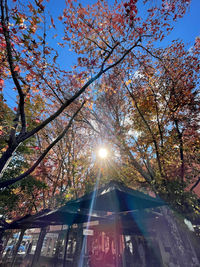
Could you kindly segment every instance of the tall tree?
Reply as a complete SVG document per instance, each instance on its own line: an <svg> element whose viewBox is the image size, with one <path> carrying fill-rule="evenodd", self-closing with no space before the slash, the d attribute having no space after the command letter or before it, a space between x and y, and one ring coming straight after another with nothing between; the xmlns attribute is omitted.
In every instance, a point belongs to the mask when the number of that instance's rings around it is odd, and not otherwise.
<svg viewBox="0 0 200 267"><path fill-rule="evenodd" d="M3 86L3 82L9 80L17 95L17 103L10 133L7 139L7 144L0 160L0 171L2 175L17 148L28 139L37 134L66 110L73 111L64 126L64 130L45 149L33 165L21 175L0 184L1 189L22 179L34 171L50 150L68 131L72 123L87 99L93 96L94 90L90 85L110 71L117 65L121 68L127 68L124 60L131 53L138 53L138 49L143 53L151 50L151 46L155 41L162 40L167 32L171 30L171 23L184 14L190 2L183 0L159 1L156 6L147 0L143 1L141 13L138 9L138 1L133 0L123 3L116 1L112 7L105 1L99 1L95 4L84 7L71 0L67 1L63 14L58 18L64 22L64 31L63 42L59 45L64 46L68 42L75 53L79 54L78 62L73 71L67 72L61 69L56 63L58 53L54 47L50 47L47 43L47 31L46 26L48 22L45 13L45 1L35 1L24 5L19 1L0 0L1 10L1 73L2 77L0 81L1 89ZM27 116L26 105L27 99L33 103L41 96L45 102L45 108L40 110L39 123L31 130L27 124ZM54 18L51 18L51 26L55 28ZM4 86L8 86L6 82Z"/></svg>
<svg viewBox="0 0 200 267"><path fill-rule="evenodd" d="M29 176L27 180L21 181L13 185L8 188L1 189L0 200L0 213L6 218L12 218L18 216L22 216L33 211L37 211L37 203L42 188L47 187L43 181L39 181L36 177ZM2 178L3 181L7 181L12 177L21 174L25 169L29 167L29 158L34 156L35 149L35 141L33 137L27 141L19 147L15 152L13 157ZM14 118L14 114L12 110L4 103L0 105L0 119L2 128L0 142L0 150L2 154L6 143L6 137L11 128L10 121L11 118Z"/></svg>
<svg viewBox="0 0 200 267"><path fill-rule="evenodd" d="M148 56L148 50L145 57L141 58L131 54L127 61L129 61L129 67L123 70L116 68L104 82L100 86L111 89L101 95L94 116L104 126L105 132L109 132L111 139L118 147L122 155L125 155L128 161L139 174L135 176L135 180L143 178L149 188L153 188L155 192L167 200L172 202L177 208L189 210L199 210L195 196L189 191L189 187L193 189L198 185L199 177L199 126L198 122L199 106L199 96L198 92L199 76L199 49L196 45L189 51L186 50L181 42L174 42L171 46L166 49L157 49L151 52L151 57ZM136 57L138 61L138 69L133 65L131 56Z"/></svg>

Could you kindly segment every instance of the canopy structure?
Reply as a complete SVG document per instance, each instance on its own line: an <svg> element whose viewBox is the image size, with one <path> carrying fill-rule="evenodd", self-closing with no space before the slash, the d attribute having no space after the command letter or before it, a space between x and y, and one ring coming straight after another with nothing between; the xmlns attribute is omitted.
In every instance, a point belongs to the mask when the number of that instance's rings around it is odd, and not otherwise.
<svg viewBox="0 0 200 267"><path fill-rule="evenodd" d="M52 210L47 209L40 212L34 215L27 215L9 224L8 228L11 229L24 229L37 228L41 228L50 225L70 225L87 222L90 221L100 220L102 218L94 214L91 216L82 212L77 211L76 212L72 206L72 208L64 206L66 208L60 208L52 211Z"/></svg>
<svg viewBox="0 0 200 267"><path fill-rule="evenodd" d="M151 197L143 193L132 189L125 186L121 183L116 181L111 181L106 185L82 197L75 200L70 201L60 208L55 210L46 209L34 215L27 215L9 224L8 228L11 229L38 228L43 227L49 225L54 225L65 224L69 225L109 218L106 216L106 212L118 213L132 211L139 211L143 210L147 208L154 208L160 206L165 205L165 203L159 199Z"/></svg>
<svg viewBox="0 0 200 267"><path fill-rule="evenodd" d="M4 220L2 219L0 219L0 231L6 228L6 226L7 228L9 224Z"/></svg>
<svg viewBox="0 0 200 267"><path fill-rule="evenodd" d="M38 228L46 226L47 225L38 225L38 223L36 221L37 217L38 217L49 212L51 210L49 209L45 209L41 211L34 215L28 214L20 218L15 220L11 223L8 226L7 224L7 229L23 229L34 228Z"/></svg>
<svg viewBox="0 0 200 267"><path fill-rule="evenodd" d="M31 266L36 266L40 256L41 251L44 238L47 232L47 226L52 225L68 225L67 232L66 232L64 253L63 266L66 266L66 255L70 229L73 224L78 224L90 221L100 220L102 218L94 214L92 216L83 212L78 211L76 208L66 205L66 206L52 211L48 209L42 211L34 215L27 215L15 221L9 225L7 229L22 229L20 235L19 240L18 240L13 258L12 264L15 264L15 260L17 255L17 252L24 235L26 229L37 228L41 228L41 230L37 244L36 250L32 260Z"/></svg>
<svg viewBox="0 0 200 267"><path fill-rule="evenodd" d="M182 240L183 232L176 225L172 215L167 208L159 209L160 206L167 205L163 201L127 187L121 183L116 181L111 181L110 183L89 193L78 199L69 201L63 206L55 210L44 210L34 215L27 215L22 218L15 221L5 228L8 229L22 229L20 236L15 249L14 259L12 261L15 265L15 259L20 243L23 239L23 235L26 229L33 228L41 228L34 254L28 254L27 258L32 267L38 266L44 264L47 266L79 266L79 259L85 267L89 256L92 263L94 259L93 266L116 266L114 267L128 266L124 260L129 259L125 255L126 249L132 245L133 251L137 252L130 257L134 257L135 261L140 260L140 266L146 266L145 264L151 260L153 266L161 266L161 262L168 262L169 247L173 245L173 249L170 252L170 260L180 253L178 243L180 239L189 245L189 242ZM43 245L51 242L51 246L55 251L54 259L45 254L40 255ZM191 261L190 250L185 249L185 256L180 257L179 261L187 263L185 266ZM139 255L141 251L149 255L147 258ZM55 227L55 225L68 225L68 227ZM106 259L108 263L111 261L113 265L105 265ZM82 224L78 226L72 227L73 224ZM198 260L193 252L196 263ZM54 231L59 231L55 237ZM58 244L54 248L52 244ZM105 257L101 258L102 252ZM90 224L83 224L83 223L91 222ZM172 232L172 237L168 234ZM45 227L50 225L54 227ZM110 252L113 256L110 258ZM43 249L45 251L45 245ZM99 256L97 257L97 251Z"/></svg>
<svg viewBox="0 0 200 267"><path fill-rule="evenodd" d="M95 211L104 211L118 213L116 212L121 212L137 210L142 210L148 208L152 208L165 205L165 203L159 199L151 197L141 192L134 190L123 185L121 182L112 181L104 186L84 196L73 201L68 202L68 205L81 209L91 209Z"/></svg>
<svg viewBox="0 0 200 267"><path fill-rule="evenodd" d="M83 212L77 211L71 211L69 207L65 208L66 209L61 208L47 213L36 218L38 219L34 220L38 223L45 223L51 225L55 224L56 225L63 224L70 225L82 223L90 221L99 220L103 218L94 214L90 215Z"/></svg>

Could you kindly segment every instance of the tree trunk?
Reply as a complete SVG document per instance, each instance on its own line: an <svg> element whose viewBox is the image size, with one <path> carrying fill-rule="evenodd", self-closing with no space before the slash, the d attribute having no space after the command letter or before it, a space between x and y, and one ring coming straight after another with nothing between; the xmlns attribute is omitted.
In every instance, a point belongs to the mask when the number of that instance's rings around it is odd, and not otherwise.
<svg viewBox="0 0 200 267"><path fill-rule="evenodd" d="M18 146L17 145L13 146L15 145L8 147L9 148L5 151L0 159L0 178L2 178L4 172L10 162L12 158L13 154Z"/></svg>

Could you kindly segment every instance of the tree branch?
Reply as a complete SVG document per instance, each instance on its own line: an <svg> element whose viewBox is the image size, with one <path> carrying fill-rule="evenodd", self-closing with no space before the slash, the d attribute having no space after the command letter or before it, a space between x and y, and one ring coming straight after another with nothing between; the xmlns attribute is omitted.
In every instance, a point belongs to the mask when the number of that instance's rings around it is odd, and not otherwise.
<svg viewBox="0 0 200 267"><path fill-rule="evenodd" d="M33 165L25 172L19 176L13 179L8 180L0 183L0 188L3 188L13 184L21 180L32 173L35 169L45 157L47 154L51 149L55 145L60 141L67 132L71 126L74 119L82 108L84 106L85 102L85 100L80 107L75 113L70 120L68 124L60 135L47 147L43 153Z"/></svg>
<svg viewBox="0 0 200 267"><path fill-rule="evenodd" d="M112 133L113 137L114 135L115 137L119 143L119 144L116 145L123 150L129 157L134 167L146 181L150 184L151 184L152 178L148 173L144 171L142 167L134 157L130 151L128 147L123 140L121 140L119 136L108 127L106 123L101 120L97 115L96 113L93 113L94 117L96 118L98 122L104 125L108 131Z"/></svg>
<svg viewBox="0 0 200 267"><path fill-rule="evenodd" d="M7 0L5 0L5 5L3 4L3 0L1 0L1 21L3 32L5 39L6 43L7 57L11 72L12 78L17 89L19 96L19 103L18 107L20 111L20 114L22 126L21 133L25 133L26 131L26 121L24 108L24 104L25 96L22 89L20 84L18 80L18 75L16 71L15 72L14 62L12 54L12 48L10 40L10 36L8 28L8 22L9 24L8 15L8 11ZM6 19L5 16L5 12L6 14Z"/></svg>
<svg viewBox="0 0 200 267"><path fill-rule="evenodd" d="M181 171L180 176L181 174L181 180L183 184L184 181L184 171L185 167L184 164L185 166L184 162L183 143L182 133L179 128L178 120L174 118L174 115L173 117L176 128L177 133L179 142L179 149L181 164Z"/></svg>
<svg viewBox="0 0 200 267"><path fill-rule="evenodd" d="M158 145L155 137L154 134L151 129L148 123L144 117L144 116L139 108L135 97L131 91L129 89L126 84L124 84L130 96L133 100L135 104L137 110L143 121L152 137L153 142L155 147L156 153L158 164L159 169L161 176L162 174L162 169L160 160L160 156L158 148Z"/></svg>
<svg viewBox="0 0 200 267"><path fill-rule="evenodd" d="M195 187L197 187L200 182L200 176L197 181L195 183L190 189L190 191L193 191Z"/></svg>
<svg viewBox="0 0 200 267"><path fill-rule="evenodd" d="M65 103L52 115L44 121L34 129L25 135L21 137L20 137L19 141L22 142L29 138L30 137L35 134L42 129L49 123L61 114L63 110L67 107L79 97L87 88L87 87L100 77L103 74L123 61L123 59L127 56L130 51L136 47L139 40L134 44L134 45L127 50L126 51L121 57L120 59L119 59L114 63L107 67L108 68L103 69L105 62L109 57L107 56L103 63L101 68L99 72L87 82L84 84L82 88L69 99L65 101ZM113 47L113 51L115 49L118 44L117 44Z"/></svg>
<svg viewBox="0 0 200 267"><path fill-rule="evenodd" d="M138 44L140 41L140 39L138 39L135 43L135 44L125 51L125 52L121 58L114 63L109 66L105 69L104 69L103 73L107 72L108 70L114 67L119 64L119 63L123 61L123 60L134 48L138 46Z"/></svg>

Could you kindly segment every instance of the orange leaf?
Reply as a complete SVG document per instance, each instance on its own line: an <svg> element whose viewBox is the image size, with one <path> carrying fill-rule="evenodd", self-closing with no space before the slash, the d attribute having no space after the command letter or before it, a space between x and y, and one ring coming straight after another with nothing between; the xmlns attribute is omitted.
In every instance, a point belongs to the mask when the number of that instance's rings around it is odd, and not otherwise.
<svg viewBox="0 0 200 267"><path fill-rule="evenodd" d="M18 65L14 68L15 73L16 72L20 72L20 69Z"/></svg>
<svg viewBox="0 0 200 267"><path fill-rule="evenodd" d="M54 22L53 18L51 16L51 22L54 29L56 28Z"/></svg>

